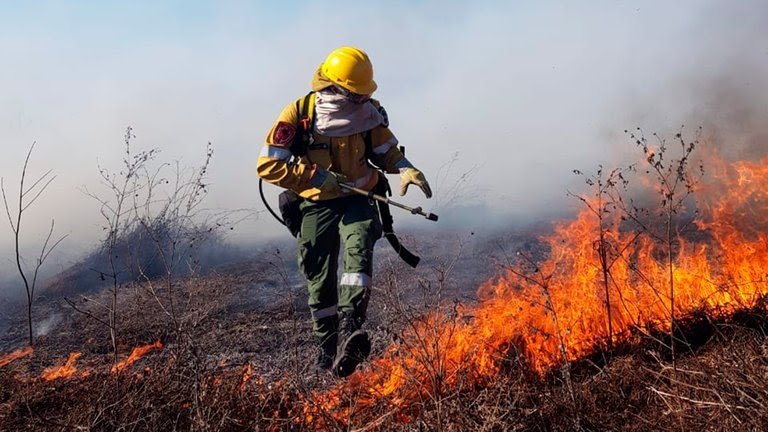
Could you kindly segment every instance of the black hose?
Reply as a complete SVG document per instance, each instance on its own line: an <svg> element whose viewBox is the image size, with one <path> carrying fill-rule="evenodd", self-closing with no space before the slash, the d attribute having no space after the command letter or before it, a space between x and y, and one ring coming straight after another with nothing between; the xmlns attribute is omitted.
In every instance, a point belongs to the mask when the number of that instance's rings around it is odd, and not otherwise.
<svg viewBox="0 0 768 432"><path fill-rule="evenodd" d="M259 179L259 192L262 200L264 204L273 217L283 225L286 225L283 219L276 214L268 203L264 195L263 190L263 179Z"/></svg>

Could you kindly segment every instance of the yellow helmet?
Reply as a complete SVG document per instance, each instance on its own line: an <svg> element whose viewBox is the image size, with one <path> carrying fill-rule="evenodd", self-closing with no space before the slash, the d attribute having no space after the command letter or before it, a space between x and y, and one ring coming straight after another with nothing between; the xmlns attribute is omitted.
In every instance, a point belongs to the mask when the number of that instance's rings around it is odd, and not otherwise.
<svg viewBox="0 0 768 432"><path fill-rule="evenodd" d="M373 66L367 54L363 51L354 47L340 47L331 52L321 66L322 73L332 82L354 93L364 95L370 95L377 89L377 85L373 79Z"/></svg>

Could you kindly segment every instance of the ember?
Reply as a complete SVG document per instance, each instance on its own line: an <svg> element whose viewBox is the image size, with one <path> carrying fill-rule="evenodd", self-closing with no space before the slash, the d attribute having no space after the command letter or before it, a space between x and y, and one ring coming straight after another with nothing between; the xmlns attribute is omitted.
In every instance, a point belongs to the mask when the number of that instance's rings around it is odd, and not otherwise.
<svg viewBox="0 0 768 432"><path fill-rule="evenodd" d="M243 369L243 370L240 387L239 387L241 391L243 391L247 385L247 384L255 374L252 367L250 363L248 363Z"/></svg>

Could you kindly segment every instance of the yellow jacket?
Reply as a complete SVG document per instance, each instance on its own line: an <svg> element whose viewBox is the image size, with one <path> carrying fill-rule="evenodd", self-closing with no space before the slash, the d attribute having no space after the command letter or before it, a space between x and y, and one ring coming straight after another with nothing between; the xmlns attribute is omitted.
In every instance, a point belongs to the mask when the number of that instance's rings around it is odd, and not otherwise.
<svg viewBox="0 0 768 432"><path fill-rule="evenodd" d="M371 190L378 182L378 171L367 163L364 133L341 137L325 137L313 131L314 143L295 165L287 163L292 155L289 148L294 136L297 132L296 127L300 117L296 103L291 103L285 107L267 135L266 142L258 158L257 167L258 175L267 182L292 190L304 198L315 201L327 200L350 194L345 191L335 194L324 192L317 188L322 181L320 177L326 175L325 170L336 172L346 176L348 182L363 190ZM398 173L398 162L403 161L404 157L397 145L398 141L388 127L380 125L370 130L372 147L371 162L389 173ZM371 100L378 108L378 101Z"/></svg>

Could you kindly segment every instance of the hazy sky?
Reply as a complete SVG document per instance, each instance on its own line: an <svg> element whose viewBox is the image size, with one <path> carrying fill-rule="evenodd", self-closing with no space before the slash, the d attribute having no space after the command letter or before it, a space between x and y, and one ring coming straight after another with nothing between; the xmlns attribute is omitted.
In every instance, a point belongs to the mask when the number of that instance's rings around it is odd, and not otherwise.
<svg viewBox="0 0 768 432"><path fill-rule="evenodd" d="M532 1L526 2L460 1L298 2L100 1L0 2L0 144L0 176L15 183L27 147L37 141L31 173L52 169L58 177L43 200L30 210L26 238L35 241L53 215L61 232L72 234L64 249L79 254L102 236L96 203L77 190L78 186L98 184L97 164L118 168L125 126L133 126L138 148L161 147L163 159L194 163L203 158L205 142L211 141L215 153L208 180L213 184L207 207L261 209L254 167L265 134L284 105L307 92L312 72L333 47L350 44L369 51L379 88L375 96L388 108L392 127L414 164L424 170L438 194L428 203L414 189L405 201L440 210L455 197L450 192L460 173L477 167L459 198L495 214L528 215L567 207L566 188L573 184L572 168L585 170L620 159L631 147L622 130L639 125L651 130L669 131L688 121L706 125L719 102L716 89L722 82L746 95L762 95L753 102L766 111L764 97L768 92L768 14L764 1ZM241 225L237 238L263 238L285 234L268 215L261 215L257 222ZM11 251L10 231L0 223L0 259ZM455 158L456 162L446 176L439 168ZM452 212L444 212L442 221L450 225Z"/></svg>

